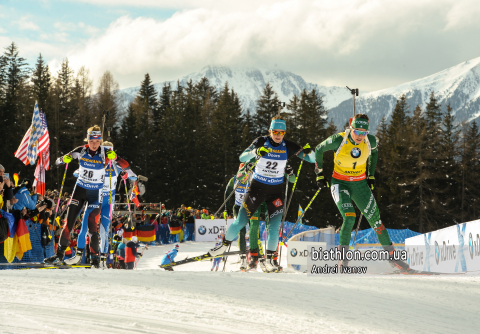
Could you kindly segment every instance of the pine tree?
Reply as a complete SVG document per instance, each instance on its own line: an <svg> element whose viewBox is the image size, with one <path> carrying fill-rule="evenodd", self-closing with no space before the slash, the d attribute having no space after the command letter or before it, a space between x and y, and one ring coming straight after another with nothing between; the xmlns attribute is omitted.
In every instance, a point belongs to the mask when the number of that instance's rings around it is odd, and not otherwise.
<svg viewBox="0 0 480 334"><path fill-rule="evenodd" d="M256 110L256 114L254 117L256 128L257 136L266 135L268 132L271 123L271 119L278 114L278 106L280 102L277 93L274 92L272 87L268 82L262 95L257 102Z"/></svg>
<svg viewBox="0 0 480 334"><path fill-rule="evenodd" d="M42 55L40 54L37 60L36 66L31 78L33 85L33 94L38 103L39 108L44 110L47 105L47 100L49 96L49 92L51 85L51 76L48 65L44 61Z"/></svg>

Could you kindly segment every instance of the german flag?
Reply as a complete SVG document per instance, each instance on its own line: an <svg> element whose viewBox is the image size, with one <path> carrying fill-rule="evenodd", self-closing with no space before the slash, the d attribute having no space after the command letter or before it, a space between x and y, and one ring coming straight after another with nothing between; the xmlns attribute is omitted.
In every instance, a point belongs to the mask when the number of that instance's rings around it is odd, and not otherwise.
<svg viewBox="0 0 480 334"><path fill-rule="evenodd" d="M156 240L155 230L154 225L143 225L137 227L137 236L139 241L146 242L151 242Z"/></svg>
<svg viewBox="0 0 480 334"><path fill-rule="evenodd" d="M16 255L19 260L23 259L23 254L27 251L32 249L32 245L31 245L29 233L25 220L21 219L18 221L17 228L15 234L14 241L15 243L15 238L18 244L16 251Z"/></svg>
<svg viewBox="0 0 480 334"><path fill-rule="evenodd" d="M181 226L179 222L175 220L171 220L169 226L170 224L170 234L177 234L181 232Z"/></svg>
<svg viewBox="0 0 480 334"><path fill-rule="evenodd" d="M137 230L132 226L131 228L127 228L124 230L123 237L124 239L131 240L133 236L136 236L137 234Z"/></svg>

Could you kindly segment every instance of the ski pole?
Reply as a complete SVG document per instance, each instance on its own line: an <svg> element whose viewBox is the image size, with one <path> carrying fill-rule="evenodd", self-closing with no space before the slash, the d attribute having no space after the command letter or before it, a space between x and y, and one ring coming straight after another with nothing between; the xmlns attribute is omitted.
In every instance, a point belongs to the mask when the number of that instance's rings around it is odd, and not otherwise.
<svg viewBox="0 0 480 334"><path fill-rule="evenodd" d="M140 260L140 259L143 255L144 251L148 248L146 244L145 247L142 251L140 258L138 258L135 262L134 270L135 268L136 270L137 265Z"/></svg>
<svg viewBox="0 0 480 334"><path fill-rule="evenodd" d="M62 192L63 192L63 190L65 179L68 167L68 163L67 162L66 166L62 182L61 189L60 191L58 200L56 209L55 214L57 214L60 200Z"/></svg>
<svg viewBox="0 0 480 334"><path fill-rule="evenodd" d="M224 272L225 271L226 263L228 259L228 254L225 258L223 269L222 271ZM227 252L231 251L230 250L231 244L230 244Z"/></svg>
<svg viewBox="0 0 480 334"><path fill-rule="evenodd" d="M113 211L112 192L112 163L110 159L109 163L110 167L110 220L111 222Z"/></svg>
<svg viewBox="0 0 480 334"><path fill-rule="evenodd" d="M359 220L357 224L356 231L355 229L355 234L353 240L352 245L353 247L356 239L357 233L358 233L362 218L363 218L363 214L361 212Z"/></svg>
<svg viewBox="0 0 480 334"><path fill-rule="evenodd" d="M129 200L128 191L126 183L126 180L124 179L123 178L124 182L126 195L128 208L129 210L130 219L130 223L127 225L130 227L132 223L132 216L130 206Z"/></svg>
<svg viewBox="0 0 480 334"><path fill-rule="evenodd" d="M303 163L303 158L300 164L299 169L297 173L292 192L288 201L288 203L286 207L286 211L284 212L282 224L282 226L285 220L291 201L293 197L294 192L296 188L296 186L301 170ZM308 143L295 155L298 155L304 149L311 148L309 144Z"/></svg>
<svg viewBox="0 0 480 334"><path fill-rule="evenodd" d="M216 217L217 215L235 192L236 188L241 184L239 183L244 183L248 178L250 174L254 169L255 166L260 159L258 159L254 164L249 171L242 179L243 180L237 180L237 183L234 188L230 194L220 207L215 213L214 216Z"/></svg>
<svg viewBox="0 0 480 334"><path fill-rule="evenodd" d="M285 196L284 211L286 207L287 196L288 192L288 186L289 182L287 177L286 184ZM284 224L286 216L286 212L284 212L284 216L282 220L281 229L281 236L279 237L283 238L283 234ZM278 262L280 266L282 248L282 244L280 244L280 247L278 261ZM296 181L295 179L295 183L294 186L295 188ZM302 161L303 163L303 160Z"/></svg>
<svg viewBox="0 0 480 334"><path fill-rule="evenodd" d="M303 213L297 220L294 225L291 229L287 235L282 241L282 243L285 243L285 241L293 231L297 224L298 224L305 214L310 207L314 200L320 192L321 190L321 188L319 188L309 203L306 207Z"/></svg>

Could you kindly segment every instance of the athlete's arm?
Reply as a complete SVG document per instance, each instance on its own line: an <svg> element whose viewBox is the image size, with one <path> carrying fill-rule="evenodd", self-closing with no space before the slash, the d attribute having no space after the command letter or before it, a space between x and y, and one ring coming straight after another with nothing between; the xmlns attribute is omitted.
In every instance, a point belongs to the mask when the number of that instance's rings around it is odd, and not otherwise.
<svg viewBox="0 0 480 334"><path fill-rule="evenodd" d="M369 176L374 176L375 171L378 158L378 150L377 148L378 144L378 140L376 136L372 135L368 135L368 139L370 143L371 149L371 154L368 159L367 166L368 177Z"/></svg>
<svg viewBox="0 0 480 334"><path fill-rule="evenodd" d="M266 137L262 136L254 140L250 146L241 154L239 158L241 162L246 162L252 159L252 158L256 158L256 150L264 145L265 141L266 141Z"/></svg>
<svg viewBox="0 0 480 334"><path fill-rule="evenodd" d="M229 195L230 195L234 188L234 177L232 177L229 181L226 188L224 197L224 201L226 201ZM232 201L231 198L225 206L225 210L228 214L228 208L229 208Z"/></svg>
<svg viewBox="0 0 480 334"><path fill-rule="evenodd" d="M300 159L308 162L313 163L315 162L315 156L313 151L310 153L308 155L302 152L299 152L300 151L302 147L301 147L297 144L288 140L284 140L286 144L288 157L289 158L293 155L297 154L299 151L298 155L297 155Z"/></svg>
<svg viewBox="0 0 480 334"><path fill-rule="evenodd" d="M118 167L120 167L124 172L128 174L128 178L131 180L137 180L137 176L131 169L129 163L122 158L117 155L117 159L112 163L116 163Z"/></svg>
<svg viewBox="0 0 480 334"><path fill-rule="evenodd" d="M315 150L315 159L316 169L315 171L317 174L323 171L323 153L332 150L336 151L340 145L343 140L343 137L339 134L334 134L318 145L317 146Z"/></svg>
<svg viewBox="0 0 480 334"><path fill-rule="evenodd" d="M75 149L65 155L69 155L74 159L79 159L80 157L80 155L84 147L82 146L76 148ZM55 161L55 165L60 165L65 164L63 160L63 156L60 157L56 159L58 160Z"/></svg>

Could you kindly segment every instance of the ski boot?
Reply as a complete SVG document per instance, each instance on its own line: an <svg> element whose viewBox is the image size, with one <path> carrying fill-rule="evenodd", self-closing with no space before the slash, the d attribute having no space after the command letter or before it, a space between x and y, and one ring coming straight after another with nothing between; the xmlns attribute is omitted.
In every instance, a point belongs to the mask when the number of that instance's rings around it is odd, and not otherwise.
<svg viewBox="0 0 480 334"><path fill-rule="evenodd" d="M266 262L265 258L261 257L263 258L260 258L258 262L259 266L264 273L268 273L267 267L266 266Z"/></svg>
<svg viewBox="0 0 480 334"><path fill-rule="evenodd" d="M343 274L342 267L344 268L348 267L348 265L349 261L346 259L340 259L338 265L338 273ZM346 253L349 249L349 246L345 245L339 245L339 250L343 255L343 249Z"/></svg>
<svg viewBox="0 0 480 334"><path fill-rule="evenodd" d="M243 271L248 269L248 264L246 258L246 254L241 254L240 256L241 260L240 269L241 270Z"/></svg>
<svg viewBox="0 0 480 334"><path fill-rule="evenodd" d="M391 244L387 246L382 246L384 250L388 251L389 253L389 259L388 261L391 267L402 272L407 272L412 271L412 270L407 263L403 262L404 261L394 259L394 252L395 250L392 244Z"/></svg>
<svg viewBox="0 0 480 334"><path fill-rule="evenodd" d="M58 247L57 252L56 254L46 259L44 259L43 263L48 264L58 265L62 265L64 263L63 261L64 257L65 249Z"/></svg>
<svg viewBox="0 0 480 334"><path fill-rule="evenodd" d="M220 243L220 245L209 250L208 254L213 257L220 255L221 255L228 250L226 249L230 246L231 242L232 241L223 240L221 245Z"/></svg>
<svg viewBox="0 0 480 334"><path fill-rule="evenodd" d="M80 264L81 261L83 256L83 249L79 249L77 248L74 256L71 258L65 260L65 263L69 265L75 265Z"/></svg>
<svg viewBox="0 0 480 334"><path fill-rule="evenodd" d="M167 271L174 271L172 267L170 266L166 267L163 268ZM213 267L212 270L213 272Z"/></svg>
<svg viewBox="0 0 480 334"><path fill-rule="evenodd" d="M106 262L107 257L105 256L107 255L102 253L100 257L100 268L103 269L108 269Z"/></svg>
<svg viewBox="0 0 480 334"><path fill-rule="evenodd" d="M258 249L251 249L250 252L250 259L248 267L249 270L256 270L257 268L258 263L259 259L258 254Z"/></svg>
<svg viewBox="0 0 480 334"><path fill-rule="evenodd" d="M283 269L283 267L279 265L278 260L278 253L279 252L275 251L273 261L274 265L278 268L278 271L282 271Z"/></svg>
<svg viewBox="0 0 480 334"><path fill-rule="evenodd" d="M267 250L267 257L265 267L267 272L271 273L272 272L278 272L279 270L278 266L274 264L275 251L271 251Z"/></svg>
<svg viewBox="0 0 480 334"><path fill-rule="evenodd" d="M91 262L92 268L94 268L99 269L100 267L100 257L98 255L94 254L92 254L91 257Z"/></svg>

